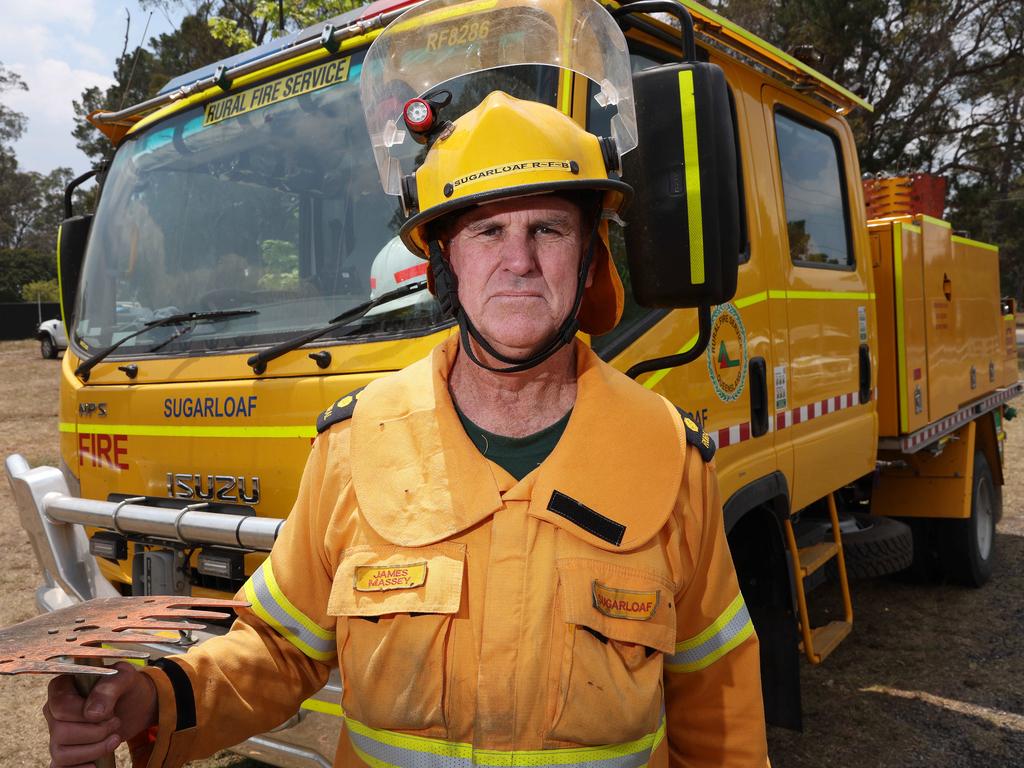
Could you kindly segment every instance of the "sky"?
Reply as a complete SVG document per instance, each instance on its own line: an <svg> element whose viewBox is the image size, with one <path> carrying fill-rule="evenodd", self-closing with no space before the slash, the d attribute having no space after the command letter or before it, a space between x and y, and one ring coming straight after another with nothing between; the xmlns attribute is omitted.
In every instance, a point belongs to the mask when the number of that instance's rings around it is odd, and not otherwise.
<svg viewBox="0 0 1024 768"><path fill-rule="evenodd" d="M19 74L28 86L30 91L6 91L0 95L0 103L26 115L28 122L26 133L14 146L21 169L46 173L58 166L69 166L78 174L89 169L89 160L75 145L71 132L74 126L72 100L79 98L83 90L94 85L105 88L113 83L114 62L124 46L125 9L130 13L129 51L143 41L142 33L150 13L140 9L137 0L4 0L3 21L0 25L0 63ZM159 10L153 12L144 40L171 31L185 13L179 5L165 14Z"/></svg>

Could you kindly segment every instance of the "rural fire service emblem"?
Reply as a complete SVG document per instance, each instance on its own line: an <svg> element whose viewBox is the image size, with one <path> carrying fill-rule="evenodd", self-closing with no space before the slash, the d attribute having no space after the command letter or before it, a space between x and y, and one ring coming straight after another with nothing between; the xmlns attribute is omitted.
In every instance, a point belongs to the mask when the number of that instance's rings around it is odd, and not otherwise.
<svg viewBox="0 0 1024 768"><path fill-rule="evenodd" d="M742 320L734 305L726 303L716 307L711 316L711 338L706 353L709 376L718 397L724 402L732 402L742 394L745 386L748 358L746 335Z"/></svg>

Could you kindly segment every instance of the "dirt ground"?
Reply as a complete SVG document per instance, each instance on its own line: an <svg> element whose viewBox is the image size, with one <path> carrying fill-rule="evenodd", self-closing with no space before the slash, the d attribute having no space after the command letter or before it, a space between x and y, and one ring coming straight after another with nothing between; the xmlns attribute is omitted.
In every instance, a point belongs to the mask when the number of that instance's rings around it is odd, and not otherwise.
<svg viewBox="0 0 1024 768"><path fill-rule="evenodd" d="M855 626L852 634L820 667L802 666L802 684L805 728L803 734L771 728L768 743L775 768L904 768L911 766L954 768L1010 768L1024 765L1024 470L1024 418L1007 424L1005 511L997 536L998 559L993 580L979 591L952 586L919 586L888 579L854 585ZM34 465L58 463L57 400L58 362L41 360L36 341L0 342L0 458L19 451ZM24 676L0 680L0 766L41 767L48 765L44 724L40 710L45 694L45 681ZM0 627L9 625L34 615L34 590L39 580L36 563L18 521L8 484L0 480ZM261 764L225 753L194 765L209 768L258 768ZM812 604L834 605L835 596L825 587L811 594Z"/></svg>

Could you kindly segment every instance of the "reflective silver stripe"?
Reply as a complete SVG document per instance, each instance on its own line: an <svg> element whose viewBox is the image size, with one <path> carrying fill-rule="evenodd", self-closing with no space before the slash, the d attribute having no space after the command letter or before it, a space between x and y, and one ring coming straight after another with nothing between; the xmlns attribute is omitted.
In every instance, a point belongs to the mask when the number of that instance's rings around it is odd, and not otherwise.
<svg viewBox="0 0 1024 768"><path fill-rule="evenodd" d="M433 739L370 728L350 718L346 718L349 739L358 756L374 768L507 768L518 766L533 768L639 768L647 764L653 751L664 738L665 722L663 717L658 730L635 741L619 745L524 751L476 750L470 744Z"/></svg>
<svg viewBox="0 0 1024 768"><path fill-rule="evenodd" d="M677 644L675 654L667 659L665 665L667 670L673 672L690 672L699 670L709 666L745 640L753 633L753 625L741 594L724 611L704 632L692 639Z"/></svg>
<svg viewBox="0 0 1024 768"><path fill-rule="evenodd" d="M244 591L255 613L307 656L320 661L332 661L336 655L336 633L320 626L292 604L279 587L274 576L270 557L253 574L245 584Z"/></svg>

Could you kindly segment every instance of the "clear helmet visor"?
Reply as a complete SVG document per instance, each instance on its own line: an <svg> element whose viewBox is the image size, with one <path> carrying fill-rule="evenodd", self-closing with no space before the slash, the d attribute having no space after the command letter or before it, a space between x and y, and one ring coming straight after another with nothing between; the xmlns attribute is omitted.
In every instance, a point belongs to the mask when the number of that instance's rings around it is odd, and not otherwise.
<svg viewBox="0 0 1024 768"><path fill-rule="evenodd" d="M547 67L584 76L594 84L594 98L599 106L616 108L610 128L620 154L626 153L638 144L629 55L624 35L607 11L594 0L430 0L404 13L377 37L364 58L360 80L360 94L367 126L384 192L400 196L402 175L413 172L417 150L423 149L409 137L401 114L407 100L442 90L446 84L477 73L524 66ZM453 119L459 115L445 112L442 119ZM481 89L477 103L489 93Z"/></svg>

